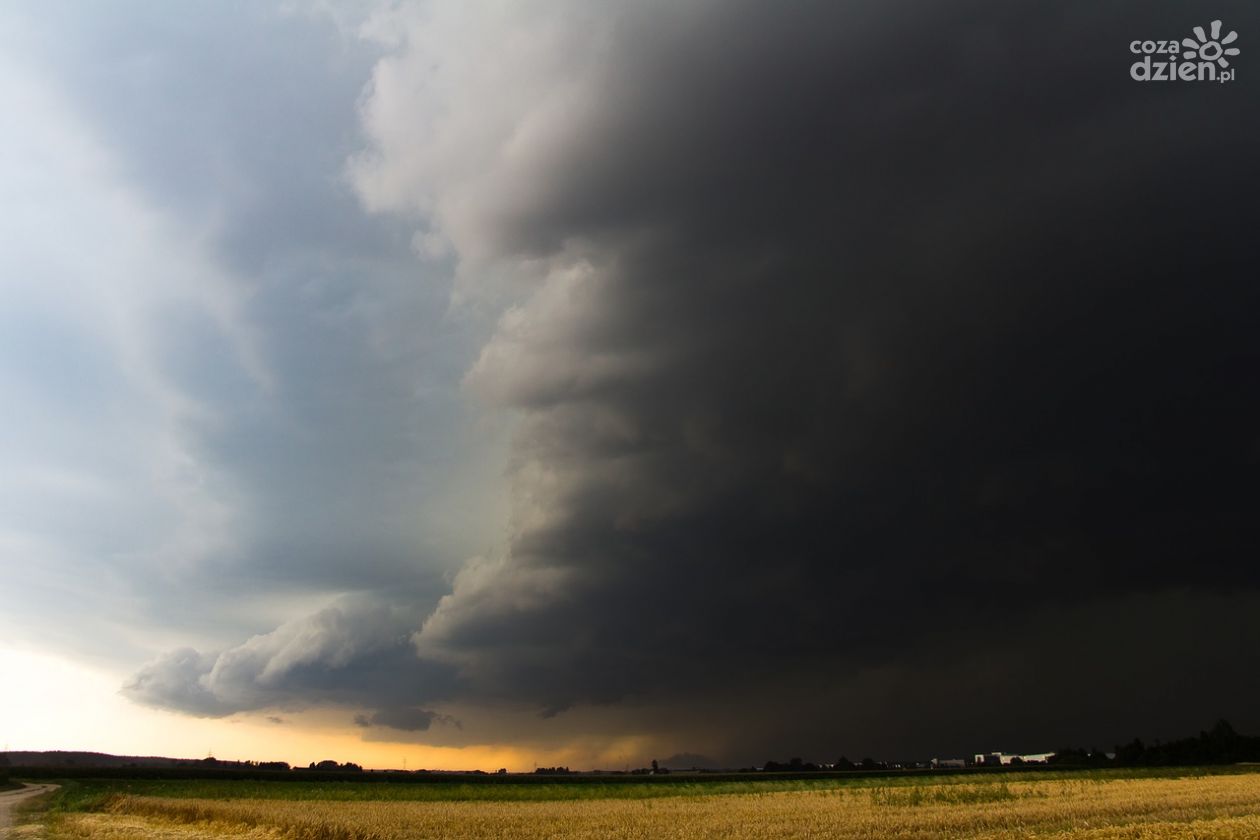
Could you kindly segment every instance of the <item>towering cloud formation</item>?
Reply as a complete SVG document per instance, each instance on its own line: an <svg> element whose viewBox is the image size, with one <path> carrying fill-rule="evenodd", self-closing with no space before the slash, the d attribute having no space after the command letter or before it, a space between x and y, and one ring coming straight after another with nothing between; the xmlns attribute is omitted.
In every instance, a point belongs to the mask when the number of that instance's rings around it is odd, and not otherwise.
<svg viewBox="0 0 1260 840"><path fill-rule="evenodd" d="M954 747L1022 732L1039 739L1121 736L1137 728L1193 726L1210 714L1252 715L1240 699L1259 686L1231 660L1260 642L1254 623L1237 618L1258 607L1254 514L1260 402L1249 383L1260 357L1253 255L1258 100L1246 83L1154 90L1127 79L1126 46L1144 32L1179 31L1195 21L1148 4L1044 6L728 2L498 9L406 8L376 18L368 30L392 45L363 104L371 146L351 167L367 206L418 217L420 249L459 257L461 301L511 301L465 382L471 393L520 417L511 463L512 523L503 555L469 564L411 637L415 658L402 672L438 669L443 678L417 682L407 705L525 706L553 716L585 708L614 726L741 758L765 749ZM200 711L168 674L226 669L183 653L135 683L139 699ZM361 718L362 724L422 731L432 718L427 712ZM1187 672L1212 678L1188 689Z"/></svg>

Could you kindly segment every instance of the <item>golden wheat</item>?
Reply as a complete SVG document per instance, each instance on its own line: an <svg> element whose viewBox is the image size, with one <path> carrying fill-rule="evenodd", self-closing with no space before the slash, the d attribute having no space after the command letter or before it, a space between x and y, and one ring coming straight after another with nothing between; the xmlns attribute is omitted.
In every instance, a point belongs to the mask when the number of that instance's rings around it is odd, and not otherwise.
<svg viewBox="0 0 1260 840"><path fill-rule="evenodd" d="M92 840L251 838L258 840L400 840L417 838L561 838L565 840L788 837L811 838L897 838L901 840L1001 840L1027 837L1080 840L1163 840L1167 838L1260 839L1260 774L1173 779L1067 780L907 786L649 799L522 802L312 802L264 800L220 800L119 797L103 813L66 816L55 829L54 837Z"/></svg>

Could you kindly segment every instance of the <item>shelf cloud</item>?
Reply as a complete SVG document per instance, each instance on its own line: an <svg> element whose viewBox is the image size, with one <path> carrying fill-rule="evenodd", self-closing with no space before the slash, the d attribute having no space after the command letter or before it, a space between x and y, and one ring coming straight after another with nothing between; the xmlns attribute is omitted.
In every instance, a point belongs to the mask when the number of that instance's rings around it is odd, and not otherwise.
<svg viewBox="0 0 1260 840"><path fill-rule="evenodd" d="M333 448L272 457L286 436L246 423L202 452L249 491L229 497L257 527L219 560L243 581L314 578L331 604L216 646L177 646L134 673L123 693L140 703L203 716L335 706L367 734L462 744L636 734L672 752L732 763L809 750L961 749L986 739L1035 737L1029 748L1193 727L1223 714L1254 730L1256 677L1239 668L1259 642L1256 510L1260 399L1251 383L1260 360L1254 249L1259 102L1249 82L1156 89L1128 78L1129 41L1196 23L1174 4L678 3L396 4L365 17L351 39L367 52L349 143L335 148L346 218L389 227L419 270L446 278L441 297L414 298L393 251L389 281L359 300L350 267L337 277L357 354L265 368L276 383L301 382L287 408L311 408L316 438ZM441 383L440 401L400 411L395 396L418 393L408 368L440 352L396 318L398 301L453 336L429 381ZM316 314L304 333L279 307L246 309L252 329L272 337L261 358L295 360L284 347L320 352ZM264 244L244 229L219 244L245 278L271 262ZM407 511L438 528L459 510L464 532L424 544ZM504 447L467 445L461 427L504 422ZM1260 33L1254 8L1230 6L1232 29ZM371 235L350 239L370 275ZM337 226L311 223L303 249ZM353 405L327 396L340 388L366 395Z"/></svg>

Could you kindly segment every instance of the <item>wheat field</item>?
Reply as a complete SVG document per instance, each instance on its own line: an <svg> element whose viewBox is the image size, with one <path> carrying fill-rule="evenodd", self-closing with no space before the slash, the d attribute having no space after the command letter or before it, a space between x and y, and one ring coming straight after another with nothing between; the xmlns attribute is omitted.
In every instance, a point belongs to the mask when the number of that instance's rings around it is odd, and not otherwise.
<svg viewBox="0 0 1260 840"><path fill-rule="evenodd" d="M557 838L591 840L598 838L751 838L755 837L936 839L1069 838L1076 840L1158 840L1181 838L1260 839L1260 774L1162 779L1090 779L1007 781L856 788L626 800L431 802L381 801L339 802L173 798L122 795L112 798L94 813L68 813L52 822L50 837L60 840L119 840L241 837L273 840L390 840L406 838Z"/></svg>

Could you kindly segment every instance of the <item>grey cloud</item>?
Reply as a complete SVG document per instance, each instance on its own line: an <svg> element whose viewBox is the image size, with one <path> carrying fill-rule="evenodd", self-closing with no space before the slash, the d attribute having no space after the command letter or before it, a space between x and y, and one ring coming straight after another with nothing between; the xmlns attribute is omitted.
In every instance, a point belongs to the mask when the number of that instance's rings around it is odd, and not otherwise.
<svg viewBox="0 0 1260 840"><path fill-rule="evenodd" d="M135 663L151 653L142 646L227 648L348 591L406 591L423 616L447 589L444 574L497 539L483 503L499 473L497 431L476 425L458 387L487 327L476 313L450 313L448 265L418 261L410 243L414 222L365 214L343 174L346 158L362 144L355 106L381 49L299 3L163 10L142 2L90 7L54 3L5 11L4 46L14 84L45 93L58 122L39 109L22 110L14 119L44 156L17 158L13 169L33 183L8 220L23 247L6 248L5 354L21 385L3 471L25 485L27 501L0 511L0 529L32 563L31 579L4 604L30 637ZM52 600L91 605L74 611L101 632L47 626L39 613ZM61 149L79 143L91 167ZM106 635L103 624L140 630ZM29 214L30 231L13 223Z"/></svg>
<svg viewBox="0 0 1260 840"><path fill-rule="evenodd" d="M182 648L165 654L139 671L122 689L123 694L132 699L154 706L180 710L191 714L210 717L222 716L236 712L204 684L204 679L214 667L216 657L212 654L207 655L190 648Z"/></svg>
<svg viewBox="0 0 1260 840"><path fill-rule="evenodd" d="M519 418L509 466L512 495L508 547L466 564L442 599L427 579L383 620L375 610L299 620L211 658L184 651L146 668L128 690L140 701L203 714L321 702L361 709L366 738L410 732L431 742L565 739L632 731L733 761L827 751L961 750L984 738L1111 739L1228 714L1241 726L1260 726L1243 699L1254 681L1233 667L1256 642L1240 622L1256 600L1254 485L1260 405L1244 384L1260 353L1250 316L1259 302L1248 241L1255 219L1257 100L1248 83L1165 89L1129 81L1127 43L1146 32L1180 31L1196 21L1172 4L975 4L947 8L925 4L642 4L594 14L586 3L493 11L451 5L398 6L370 25L387 49L361 105L370 147L349 165L365 205L412 219L455 249L458 298L509 301L490 338L466 362L468 391ZM321 579L349 585L362 505L333 518L336 550L314 554ZM320 483L365 461L349 448L294 483L300 509L322 518ZM268 573L296 575L279 528L258 537ZM315 386L297 404L358 430L355 411L328 414ZM1218 13L1241 31L1260 30L1254 9L1237 3ZM259 474L281 522L308 522ZM357 472L342 499L366 494L385 469ZM450 707L467 726L457 734L424 728ZM345 383L368 365L340 365L340 346L327 368ZM296 455L286 430L262 460ZM243 464L259 450L226 434ZM289 345L320 353L322 331ZM1143 703L1138 685L1159 691L1159 704ZM393 458L388 446L365 456L378 465Z"/></svg>
<svg viewBox="0 0 1260 840"><path fill-rule="evenodd" d="M348 704L366 696L375 702L399 704L448 691L452 676L446 667L416 663L409 642L409 634L420 618L412 605L380 597L358 596L294 621L221 652L205 655L186 649L166 654L142 668L123 688L123 693L135 702L210 717L263 709L296 709L323 704Z"/></svg>

